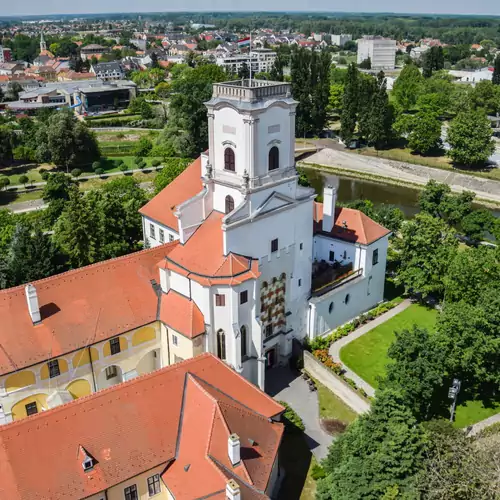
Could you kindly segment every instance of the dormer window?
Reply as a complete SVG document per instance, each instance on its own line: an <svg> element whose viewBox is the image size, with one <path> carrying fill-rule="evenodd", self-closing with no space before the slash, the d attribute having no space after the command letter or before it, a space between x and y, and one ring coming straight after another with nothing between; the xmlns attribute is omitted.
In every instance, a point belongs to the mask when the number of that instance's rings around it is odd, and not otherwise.
<svg viewBox="0 0 500 500"><path fill-rule="evenodd" d="M84 472L87 472L93 469L94 465L94 460L90 457L87 456L83 462L82 467L83 465Z"/></svg>
<svg viewBox="0 0 500 500"><path fill-rule="evenodd" d="M235 172L235 154L233 150L229 147L224 150L224 169L233 172Z"/></svg>

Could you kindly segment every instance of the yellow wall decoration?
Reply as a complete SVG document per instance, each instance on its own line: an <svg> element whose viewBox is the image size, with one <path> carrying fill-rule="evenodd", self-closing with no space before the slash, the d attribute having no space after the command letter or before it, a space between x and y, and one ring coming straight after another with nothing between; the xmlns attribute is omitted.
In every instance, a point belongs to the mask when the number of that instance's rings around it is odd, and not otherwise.
<svg viewBox="0 0 500 500"><path fill-rule="evenodd" d="M134 332L132 339L132 345L135 346L139 345L139 344L153 340L156 338L156 332L154 327L144 327Z"/></svg>
<svg viewBox="0 0 500 500"><path fill-rule="evenodd" d="M120 343L120 352L121 352L127 349L128 345L127 340L125 337L119 337ZM110 356L111 352L110 341L109 341L104 344L103 351L104 356Z"/></svg>
<svg viewBox="0 0 500 500"><path fill-rule="evenodd" d="M89 350L90 349L86 348L81 350L75 354L72 360L73 367L76 368L90 363ZM91 347L90 350L92 357L92 362L93 362L99 359L99 351L95 348Z"/></svg>
<svg viewBox="0 0 500 500"><path fill-rule="evenodd" d="M62 374L68 371L68 364L66 360L62 358L58 359L59 363L59 366L60 374ZM42 366L41 371L41 379L44 380L49 378L49 370L48 363L47 363Z"/></svg>
<svg viewBox="0 0 500 500"><path fill-rule="evenodd" d="M87 380L83 379L79 379L72 382L68 385L66 389L71 395L75 399L91 394L91 385Z"/></svg>
<svg viewBox="0 0 500 500"><path fill-rule="evenodd" d="M13 374L6 378L5 383L5 389L7 393L14 391L21 388L29 386L36 383L36 376L32 371L24 370Z"/></svg>
<svg viewBox="0 0 500 500"><path fill-rule="evenodd" d="M48 409L47 400L47 394L37 394L28 397L24 399L13 405L12 410L12 416L13 420L18 420L27 417L26 409L26 405L30 403L37 402L37 408L39 413L44 409Z"/></svg>

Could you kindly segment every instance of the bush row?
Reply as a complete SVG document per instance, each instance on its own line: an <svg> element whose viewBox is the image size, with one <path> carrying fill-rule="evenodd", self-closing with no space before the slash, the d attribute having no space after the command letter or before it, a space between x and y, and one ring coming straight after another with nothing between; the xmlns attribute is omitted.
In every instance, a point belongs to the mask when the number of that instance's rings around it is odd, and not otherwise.
<svg viewBox="0 0 500 500"><path fill-rule="evenodd" d="M346 336L351 333L362 325L365 324L400 304L405 299L398 297L390 301L382 303L373 309L361 315L350 322L345 324L338 328L328 335L314 339L313 341L308 341L306 338L305 348L310 352L321 350L328 349L332 343Z"/></svg>
<svg viewBox="0 0 500 500"><path fill-rule="evenodd" d="M290 433L290 434L303 432L305 429L305 425L300 417L287 403L282 401L278 401L278 403L285 407L285 411L283 414L283 423L285 426L285 432Z"/></svg>

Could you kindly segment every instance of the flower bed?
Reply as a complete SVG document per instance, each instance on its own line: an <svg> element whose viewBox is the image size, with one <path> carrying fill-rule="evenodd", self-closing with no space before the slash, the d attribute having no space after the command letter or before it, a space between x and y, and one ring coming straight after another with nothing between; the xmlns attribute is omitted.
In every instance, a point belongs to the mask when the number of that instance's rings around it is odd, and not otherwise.
<svg viewBox="0 0 500 500"><path fill-rule="evenodd" d="M310 352L314 354L314 351L321 350L328 350L332 343L348 335L361 326L369 322L388 311L400 304L404 300L402 297L398 297L390 301L382 303L373 309L365 313L336 329L328 335L321 337L319 337L310 342L306 340L305 348Z"/></svg>

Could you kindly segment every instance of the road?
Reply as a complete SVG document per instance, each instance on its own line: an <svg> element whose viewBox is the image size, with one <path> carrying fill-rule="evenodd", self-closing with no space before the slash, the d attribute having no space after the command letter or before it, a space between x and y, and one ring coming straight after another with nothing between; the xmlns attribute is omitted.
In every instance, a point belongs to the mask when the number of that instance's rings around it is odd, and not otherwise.
<svg viewBox="0 0 500 500"><path fill-rule="evenodd" d="M407 183L424 185L431 179L450 185L451 189L456 192L467 190L475 192L479 199L500 203L500 181L458 173L454 171L438 169L381 158L361 155L341 149L333 148L329 145L320 151L308 157L304 164L316 164L348 171L367 174Z"/></svg>

